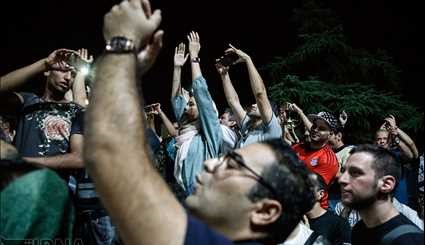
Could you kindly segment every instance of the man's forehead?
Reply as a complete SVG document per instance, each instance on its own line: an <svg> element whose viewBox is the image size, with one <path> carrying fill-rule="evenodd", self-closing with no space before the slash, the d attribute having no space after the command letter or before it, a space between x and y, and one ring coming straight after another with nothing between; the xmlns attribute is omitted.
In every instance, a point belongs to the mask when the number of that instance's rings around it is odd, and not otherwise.
<svg viewBox="0 0 425 245"><path fill-rule="evenodd" d="M269 166L274 162L276 161L276 157L274 153L270 147L264 144L256 143L245 146L245 147L236 150L235 151L241 155L245 162L248 166L261 171L264 167Z"/></svg>
<svg viewBox="0 0 425 245"><path fill-rule="evenodd" d="M358 152L353 154L348 158L346 165L347 168L352 167L354 167L366 170L366 169L370 169L372 168L372 164L374 160L374 158L370 153L362 152Z"/></svg>

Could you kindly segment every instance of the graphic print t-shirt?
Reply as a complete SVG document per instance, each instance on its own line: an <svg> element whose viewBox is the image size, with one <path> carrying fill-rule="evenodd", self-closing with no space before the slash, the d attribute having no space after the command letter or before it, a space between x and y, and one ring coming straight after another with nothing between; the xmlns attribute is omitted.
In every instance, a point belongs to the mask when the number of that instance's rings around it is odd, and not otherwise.
<svg viewBox="0 0 425 245"><path fill-rule="evenodd" d="M32 93L20 93L25 101L20 112L16 137L16 147L22 156L27 157L53 156L68 153L70 149L70 137L74 134L83 134L83 120L84 116L82 107L74 103L59 103L45 102L39 97Z"/></svg>

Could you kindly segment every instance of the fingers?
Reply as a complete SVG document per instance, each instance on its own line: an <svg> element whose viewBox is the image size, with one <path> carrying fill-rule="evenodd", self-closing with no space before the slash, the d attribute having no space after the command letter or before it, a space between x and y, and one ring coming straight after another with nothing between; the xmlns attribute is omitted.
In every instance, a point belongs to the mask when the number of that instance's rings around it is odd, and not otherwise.
<svg viewBox="0 0 425 245"><path fill-rule="evenodd" d="M232 48L230 49L232 49L236 51L239 49L236 48L231 44L228 45Z"/></svg>
<svg viewBox="0 0 425 245"><path fill-rule="evenodd" d="M153 38L153 44L152 42L153 46L157 49L158 47L159 49L162 48L163 44L163 40L164 32L163 30L159 30L155 32Z"/></svg>
<svg viewBox="0 0 425 245"><path fill-rule="evenodd" d="M176 53L179 54L184 54L185 52L185 45L184 43L180 43L176 49Z"/></svg>
<svg viewBox="0 0 425 245"><path fill-rule="evenodd" d="M138 6L142 8L145 13L146 17L149 18L152 16L152 12L150 2L147 0L141 0L143 1L138 0L134 0L133 2L137 2L139 4Z"/></svg>
<svg viewBox="0 0 425 245"><path fill-rule="evenodd" d="M198 33L194 31L191 31L187 37L188 37L188 41L191 42L200 42L200 38Z"/></svg>

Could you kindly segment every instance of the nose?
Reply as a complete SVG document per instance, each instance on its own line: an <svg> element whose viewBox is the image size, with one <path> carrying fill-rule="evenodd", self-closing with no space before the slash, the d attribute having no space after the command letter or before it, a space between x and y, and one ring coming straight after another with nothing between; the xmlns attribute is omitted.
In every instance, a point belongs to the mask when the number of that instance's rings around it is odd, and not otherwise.
<svg viewBox="0 0 425 245"><path fill-rule="evenodd" d="M64 76L64 80L65 78L68 82L69 81L73 78L72 77L71 71L67 71Z"/></svg>
<svg viewBox="0 0 425 245"><path fill-rule="evenodd" d="M348 182L348 174L346 170L344 170L344 172L340 175L338 179L338 183L341 185L346 185Z"/></svg>
<svg viewBox="0 0 425 245"><path fill-rule="evenodd" d="M206 172L213 173L217 168L220 164L220 163L219 159L215 158L213 159L205 160L204 163L204 169Z"/></svg>

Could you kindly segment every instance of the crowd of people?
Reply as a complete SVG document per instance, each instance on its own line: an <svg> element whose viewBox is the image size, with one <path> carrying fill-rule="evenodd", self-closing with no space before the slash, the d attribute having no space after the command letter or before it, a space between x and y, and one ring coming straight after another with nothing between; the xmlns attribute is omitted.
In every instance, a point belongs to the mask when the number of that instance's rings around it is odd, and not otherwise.
<svg viewBox="0 0 425 245"><path fill-rule="evenodd" d="M68 241L79 244L282 244L286 245L319 244L423 244L423 153L419 153L413 139L397 126L396 116L389 115L378 128L372 144L345 145L343 137L346 123L350 112L321 112L305 115L301 106L291 102L283 102L279 107L270 101L265 84L250 55L232 45L216 61L216 69L221 79L228 108L217 108L208 88L208 78L203 76L201 65L201 37L195 30L187 34L187 39L176 45L173 60L171 103L174 116L167 115L161 108L162 101L149 105L143 105L144 74L154 65L163 45L163 31L158 29L162 19L161 10L152 10L149 0L124 0L104 15L103 32L106 50L96 60L85 50L59 49L34 63L1 76L0 98L0 186L1 202L0 241L9 244L38 244L31 240ZM255 104L246 106L241 104L239 97L249 95L237 93L229 74L238 62L246 67ZM45 85L42 93L18 92L21 86L32 81L37 74L44 74ZM182 87L181 73L188 65L191 72L191 87ZM96 66L93 83L86 82L88 66ZM290 115L297 115L301 124L296 124ZM159 121L163 130L157 131ZM418 181L418 170L422 175Z"/></svg>

